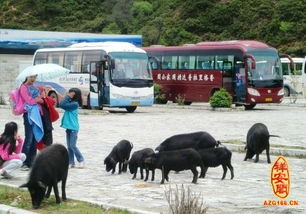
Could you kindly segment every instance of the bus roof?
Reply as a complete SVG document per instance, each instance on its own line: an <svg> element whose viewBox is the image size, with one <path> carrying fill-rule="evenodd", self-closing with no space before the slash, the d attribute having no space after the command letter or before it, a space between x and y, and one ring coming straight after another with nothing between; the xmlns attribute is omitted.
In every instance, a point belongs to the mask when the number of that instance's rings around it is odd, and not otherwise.
<svg viewBox="0 0 306 214"><path fill-rule="evenodd" d="M74 44L66 48L49 48L39 49L35 52L52 52L71 51L75 51L94 50L103 50L107 53L114 52L131 52L146 53L145 51L140 48L139 48L132 44L127 42L97 42L89 43L83 42L85 43L80 43Z"/></svg>
<svg viewBox="0 0 306 214"><path fill-rule="evenodd" d="M277 50L272 47L271 47L264 43L258 41L248 40L235 40L231 41L224 41L204 42L200 42L194 45L189 45L191 44L180 46L166 46L164 47L160 46L156 46L152 47L152 46L148 47L144 47L143 49L149 51L161 51L174 50L172 51L179 50L200 50L221 49L239 49L245 52L255 49L272 49Z"/></svg>

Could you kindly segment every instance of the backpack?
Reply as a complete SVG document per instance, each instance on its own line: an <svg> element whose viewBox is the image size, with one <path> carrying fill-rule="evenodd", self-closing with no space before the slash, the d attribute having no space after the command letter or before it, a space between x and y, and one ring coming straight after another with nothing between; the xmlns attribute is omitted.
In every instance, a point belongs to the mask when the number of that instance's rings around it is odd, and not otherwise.
<svg viewBox="0 0 306 214"><path fill-rule="evenodd" d="M9 93L10 100L12 111L14 115L20 115L24 113L25 111L24 104L22 98L20 94L20 90L21 89L17 88L13 90Z"/></svg>

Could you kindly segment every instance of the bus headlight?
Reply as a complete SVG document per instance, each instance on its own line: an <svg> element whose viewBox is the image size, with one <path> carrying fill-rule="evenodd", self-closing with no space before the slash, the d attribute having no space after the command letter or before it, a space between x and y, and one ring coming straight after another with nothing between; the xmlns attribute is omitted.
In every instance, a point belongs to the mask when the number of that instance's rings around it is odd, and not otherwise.
<svg viewBox="0 0 306 214"><path fill-rule="evenodd" d="M277 95L280 96L284 96L284 89L282 87L281 91L280 89Z"/></svg>
<svg viewBox="0 0 306 214"><path fill-rule="evenodd" d="M259 91L253 88L248 88L247 90L250 95L256 96L260 96L260 93L258 92Z"/></svg>

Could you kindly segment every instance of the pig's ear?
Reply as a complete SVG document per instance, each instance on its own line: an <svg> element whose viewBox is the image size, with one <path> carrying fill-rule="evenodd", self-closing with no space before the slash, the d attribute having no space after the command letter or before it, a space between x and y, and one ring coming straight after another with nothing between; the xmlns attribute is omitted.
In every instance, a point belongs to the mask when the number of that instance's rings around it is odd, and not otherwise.
<svg viewBox="0 0 306 214"><path fill-rule="evenodd" d="M28 183L24 183L26 184L22 184L21 186L18 187L20 188L24 188L28 187Z"/></svg>
<svg viewBox="0 0 306 214"><path fill-rule="evenodd" d="M38 180L38 185L42 188L46 189L46 186L43 182L39 181Z"/></svg>

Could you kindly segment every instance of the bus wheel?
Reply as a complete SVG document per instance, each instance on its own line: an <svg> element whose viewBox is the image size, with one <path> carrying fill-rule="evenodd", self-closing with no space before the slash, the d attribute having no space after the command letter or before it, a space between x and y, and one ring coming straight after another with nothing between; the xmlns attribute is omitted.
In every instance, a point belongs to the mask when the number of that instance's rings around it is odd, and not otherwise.
<svg viewBox="0 0 306 214"><path fill-rule="evenodd" d="M53 98L54 102L55 100L55 105L57 108L59 104L58 101L58 97L56 93L57 92L53 92L49 93L48 97L49 95L52 99Z"/></svg>
<svg viewBox="0 0 306 214"><path fill-rule="evenodd" d="M290 95L290 89L288 87L284 87L284 95L285 97L289 97Z"/></svg>
<svg viewBox="0 0 306 214"><path fill-rule="evenodd" d="M251 110L257 105L255 104L250 104L248 105L243 105L245 106L245 110Z"/></svg>
<svg viewBox="0 0 306 214"><path fill-rule="evenodd" d="M193 102L184 101L184 105L191 105L192 103Z"/></svg>
<svg viewBox="0 0 306 214"><path fill-rule="evenodd" d="M126 108L126 109L128 113L132 113L136 110L137 106L129 106L127 107Z"/></svg>

